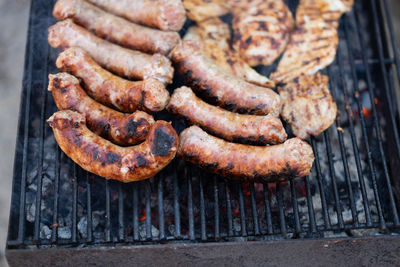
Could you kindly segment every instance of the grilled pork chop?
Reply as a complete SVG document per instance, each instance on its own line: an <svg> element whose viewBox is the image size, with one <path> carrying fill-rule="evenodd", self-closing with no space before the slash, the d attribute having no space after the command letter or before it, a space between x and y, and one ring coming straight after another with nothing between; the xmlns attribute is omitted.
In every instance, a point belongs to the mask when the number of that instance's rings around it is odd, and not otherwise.
<svg viewBox="0 0 400 267"><path fill-rule="evenodd" d="M292 34L288 45L275 73L270 76L276 82L287 82L304 74L313 74L324 68L332 63L335 57L338 44L338 36L337 32L338 20L343 13L351 10L353 0L301 0L296 12L296 22L297 28Z"/></svg>
<svg viewBox="0 0 400 267"><path fill-rule="evenodd" d="M249 65L254 66L262 64L269 65L277 59L284 50L289 40L289 35L294 26L293 18L291 13L283 0L233 0L231 4L234 17L232 24L234 31L233 47L238 51L240 55Z"/></svg>
<svg viewBox="0 0 400 267"><path fill-rule="evenodd" d="M212 18L218 17L227 14L229 11L229 5L227 1L221 0L183 0L183 4L187 12L186 13L187 17L197 22L200 22Z"/></svg>
<svg viewBox="0 0 400 267"><path fill-rule="evenodd" d="M240 78L242 78L247 81L262 86L274 87L274 83L266 77L258 73L253 69L240 57L236 51L232 50L229 44L231 35L231 33L228 25L218 18L213 18L200 22L195 26L190 27L183 39L185 40L194 40L202 43L204 52L220 67L226 71L231 73Z"/></svg>
<svg viewBox="0 0 400 267"><path fill-rule="evenodd" d="M321 75L319 72L312 75L304 75L294 79L283 87L278 88L282 104L281 117L290 124L293 132L296 136L302 139L306 139L310 135L317 136L331 125L335 120L337 112L337 107L329 91L327 84L329 80L329 76Z"/></svg>

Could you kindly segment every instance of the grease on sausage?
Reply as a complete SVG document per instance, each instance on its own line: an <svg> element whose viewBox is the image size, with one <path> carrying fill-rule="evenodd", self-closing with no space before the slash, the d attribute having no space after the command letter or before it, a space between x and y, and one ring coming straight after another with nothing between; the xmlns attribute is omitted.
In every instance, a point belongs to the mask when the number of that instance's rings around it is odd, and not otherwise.
<svg viewBox="0 0 400 267"><path fill-rule="evenodd" d="M152 177L168 165L175 156L178 144L178 137L175 131L170 124L164 121L157 121L150 130L149 134L144 142L136 146L126 147L120 147L98 136L87 128L85 117L80 113L69 110L57 112L47 120L52 128L57 142L62 150L76 163L84 169L95 174L108 179L113 179L126 182L138 181Z"/></svg>
<svg viewBox="0 0 400 267"><path fill-rule="evenodd" d="M180 37L178 33L174 32L165 32L138 25L124 19L108 13L97 7L83 0L58 0L53 10L53 15L59 20L70 18L76 23L84 27L93 32L100 37L129 48L142 51L148 53L154 53L167 54L178 44Z"/></svg>
<svg viewBox="0 0 400 267"><path fill-rule="evenodd" d="M143 141L147 136L151 126L155 123L152 116L142 111L137 111L131 114L125 114L111 109L98 103L94 100L90 98L80 86L78 79L71 75L66 73L59 73L55 75L49 74L49 85L48 90L52 92L55 103L60 110L70 109L79 112L85 116L87 120L88 126L92 131L109 140L117 144L124 145L136 144Z"/></svg>
<svg viewBox="0 0 400 267"><path fill-rule="evenodd" d="M217 174L236 179L243 179L264 182L281 181L309 175L314 159L313 151L310 145L298 138L293 138L288 140L282 144L270 146L254 146L231 143L210 135L197 126L191 126L183 131L180 135L180 143L178 149L178 155L184 159L199 166L204 169Z"/></svg>
<svg viewBox="0 0 400 267"><path fill-rule="evenodd" d="M99 102L107 106L112 107L124 112L133 112L137 109L146 111L155 112L163 110L169 101L169 93L166 89L163 83L155 79L149 79L142 81L129 81L112 74L101 67L85 52L81 48L72 47L59 54L56 63L57 67L63 71L69 72L83 81L83 84L88 94Z"/></svg>
<svg viewBox="0 0 400 267"><path fill-rule="evenodd" d="M200 126L204 129L213 134L223 138L226 140L231 141L249 144L276 144L284 142L287 136L281 121L277 118L271 115L264 116L244 115L230 112L218 107L213 106L203 101L195 95L190 88L184 86L175 90L167 107L168 111L181 116L192 123Z"/></svg>
<svg viewBox="0 0 400 267"><path fill-rule="evenodd" d="M109 42L98 37L84 28L77 25L70 19L66 19L57 23L49 28L48 43L54 48L64 48L76 46L81 48L85 51L98 63L105 68L119 75L132 79L141 80L151 78L157 79L164 83L171 83L174 71L168 58L160 54L149 55L142 52L128 49Z"/></svg>
<svg viewBox="0 0 400 267"><path fill-rule="evenodd" d="M258 115L263 115L270 114L274 116L279 116L281 105L279 95L272 90L249 83L226 72L215 64L202 50L200 43L193 41L184 41L175 47L170 56L177 67L179 72L185 76L185 80L191 85L193 89L197 90L202 94L208 97L219 106L234 112Z"/></svg>
<svg viewBox="0 0 400 267"><path fill-rule="evenodd" d="M151 27L157 28L166 31L179 31L182 27L186 19L186 13L181 0L117 0L119 1L111 0L87 0L90 2L110 12L123 17L133 22Z"/></svg>

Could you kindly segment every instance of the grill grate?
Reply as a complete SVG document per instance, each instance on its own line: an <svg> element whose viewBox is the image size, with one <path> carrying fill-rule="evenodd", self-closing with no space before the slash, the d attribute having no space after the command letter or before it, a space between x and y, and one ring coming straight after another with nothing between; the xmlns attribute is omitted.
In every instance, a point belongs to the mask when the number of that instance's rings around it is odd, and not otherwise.
<svg viewBox="0 0 400 267"><path fill-rule="evenodd" d="M7 249L20 249L28 246L45 247L49 245L57 247L127 244L137 245L150 243L267 240L287 238L332 237L399 233L399 217L391 179L399 177L400 149L397 102L395 96L393 68L400 79L400 65L398 52L395 43L387 1L357 1L354 10L342 18L339 30L340 43L336 61L324 71L331 77L330 88L338 105L339 115L333 126L318 137L309 139L316 157L312 175L285 183L258 184L224 180L220 177L204 173L195 167L176 158L163 172L150 180L129 184L107 181L84 171L64 155L56 145L51 129L44 121L57 109L47 89L47 74L57 72L54 63L58 53L47 45L47 28L56 21L50 15L55 1L32 0L23 85L14 169L13 192ZM183 122L163 113L158 118L172 119L175 129L183 129ZM386 24L390 34L390 43L386 41Z"/></svg>

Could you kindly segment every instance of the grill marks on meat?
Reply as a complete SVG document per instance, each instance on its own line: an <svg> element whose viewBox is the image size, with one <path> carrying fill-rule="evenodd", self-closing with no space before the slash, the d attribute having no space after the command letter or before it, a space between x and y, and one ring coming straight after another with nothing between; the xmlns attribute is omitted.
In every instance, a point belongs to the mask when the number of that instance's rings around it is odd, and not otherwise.
<svg viewBox="0 0 400 267"><path fill-rule="evenodd" d="M279 95L269 88L260 87L244 81L225 71L219 67L203 52L200 43L193 41L184 41L175 47L170 56L181 74L185 76L186 82L190 83L194 89L206 96L218 105L232 112L244 113L258 115L263 115L270 114L274 116L279 116L281 105Z"/></svg>
<svg viewBox="0 0 400 267"><path fill-rule="evenodd" d="M230 48L231 33L228 25L218 18L212 18L207 20L200 22L195 26L190 27L184 37L184 40L192 40L201 42L203 45L204 52L221 68L227 72L234 74L234 75L247 81L261 86L274 87L274 83L266 77L259 74L253 69L241 58L237 52Z"/></svg>
<svg viewBox="0 0 400 267"><path fill-rule="evenodd" d="M118 46L100 38L83 28L73 23L72 19L67 19L57 23L49 28L49 33L48 40L50 45L55 48L80 47L90 55L94 60L107 69L117 74L133 79L137 79L141 80L151 78L157 79L164 83L171 83L174 71L168 58L160 54L149 55L141 52L128 49Z"/></svg>
<svg viewBox="0 0 400 267"><path fill-rule="evenodd" d="M112 74L99 66L86 52L79 48L73 47L66 50L59 55L56 63L57 67L63 71L67 71L82 80L88 94L97 101L107 106L115 108L124 112L133 112L137 109L146 111L155 112L163 110L169 101L169 94L163 83L155 79L149 79L142 81L129 81Z"/></svg>
<svg viewBox="0 0 400 267"><path fill-rule="evenodd" d="M270 65L277 59L284 50L289 40L289 35L294 26L294 21L290 11L283 0L248 0L244 1L232 1L234 17L232 24L234 32L233 46L240 55L249 65L254 66L262 64L265 65Z"/></svg>
<svg viewBox="0 0 400 267"><path fill-rule="evenodd" d="M278 145L260 147L240 144L230 143L218 138L211 136L196 126L191 126L183 131L180 135L180 142L178 150L178 155L184 159L197 165L211 172L228 177L245 180L251 180L265 182L280 181L308 175L312 166L314 159L312 148L305 142L298 138L289 139L285 143Z"/></svg>
<svg viewBox="0 0 400 267"><path fill-rule="evenodd" d="M185 9L184 8L181 0L117 0L119 1L111 0L87 0L90 2L98 6L107 11L123 17L133 22L151 27L160 29L164 31L179 31L182 27L186 19Z"/></svg>
<svg viewBox="0 0 400 267"><path fill-rule="evenodd" d="M278 144L284 142L287 137L281 121L277 118L270 115L265 116L243 115L238 114L227 111L221 108L210 105L204 102L196 96L190 88L184 86L175 90L167 107L168 112L180 115L192 123L200 126L204 129L213 134L221 137L229 141L262 145L269 144Z"/></svg>
<svg viewBox="0 0 400 267"><path fill-rule="evenodd" d="M114 179L124 182L138 181L152 177L168 165L175 156L178 144L178 137L175 131L170 124L164 121L157 121L151 129L145 141L139 145L128 147L120 147L98 136L87 128L85 118L82 114L69 110L56 112L48 121L53 130L57 142L62 150L76 163L84 169L95 174L108 179ZM157 149L153 149L156 145Z"/></svg>
<svg viewBox="0 0 400 267"><path fill-rule="evenodd" d="M338 34L337 32L338 20L344 12L350 11L353 3L349 0L301 0L296 12L296 23L297 27L295 31L291 34L290 41L284 54L279 64L276 72L270 76L276 82L287 82L304 74L314 74L332 63L335 57L338 44Z"/></svg>
<svg viewBox="0 0 400 267"><path fill-rule="evenodd" d="M187 16L191 19L197 22L201 22L211 18L216 18L224 15L229 13L229 2L225 0L182 0L184 6L187 12Z"/></svg>
<svg viewBox="0 0 400 267"><path fill-rule="evenodd" d="M64 110L68 109L76 111L84 115L86 118L89 129L103 137L117 144L124 145L130 145L139 143L143 141L149 133L150 127L154 124L154 120L152 116L142 111L137 111L131 114L126 114L118 112L100 104L90 98L80 86L78 79L71 75L66 73L59 73L55 75L49 75L49 85L48 90L52 92L55 103L60 110Z"/></svg>
<svg viewBox="0 0 400 267"><path fill-rule="evenodd" d="M335 120L337 113L337 107L329 91L328 86L329 77L318 73L313 75L304 75L288 83L284 86L278 89L279 91L282 103L282 109L281 114L282 118L290 124L294 134L301 139L305 139L309 137L309 135L317 136L331 125Z"/></svg>
<svg viewBox="0 0 400 267"><path fill-rule="evenodd" d="M83 0L59 0L54 7L53 14L57 19L62 20L70 18L76 23L95 33L98 36L118 44L135 50L139 50L148 53L153 53L168 54L177 43L179 42L180 38L179 34L175 32L166 32L149 28L132 23L124 19L108 13L93 5Z"/></svg>

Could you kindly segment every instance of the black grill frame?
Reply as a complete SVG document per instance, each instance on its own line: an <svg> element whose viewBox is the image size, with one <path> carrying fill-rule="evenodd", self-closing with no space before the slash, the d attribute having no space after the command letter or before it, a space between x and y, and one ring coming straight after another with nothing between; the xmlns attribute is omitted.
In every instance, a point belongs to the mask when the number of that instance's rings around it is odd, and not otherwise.
<svg viewBox="0 0 400 267"><path fill-rule="evenodd" d="M249 183L249 196L244 195L244 183L226 181L218 177L202 173L199 181L200 195L194 197L192 175L199 170L190 165L184 168L184 178L178 176L178 160L174 161L169 168L176 171L171 180L175 191L174 206L174 222L176 229L174 235L168 235L165 226L163 199L165 181L161 172L153 181L148 180L140 183L124 184L104 180L106 225L104 237L101 241L93 236L91 216L87 216L87 237L82 239L77 231L78 215L78 179L86 183L87 214L92 214L92 175L82 171L78 165L68 162L73 165L72 223L70 240L58 239L57 227L53 227L50 240L40 239L41 209L36 209L32 238L26 238L26 188L29 151L30 125L32 120L39 117L39 142L37 191L35 201L37 207L41 205L45 136L53 134L45 122L48 114L55 110L53 100L47 91L48 73L56 70L52 61L58 52L48 46L46 40L47 28L56 21L50 16L54 1L32 0L21 101L14 171L13 188L7 254L10 261L22 260L27 247L38 251L48 247L59 248L86 247L96 249L100 246L128 246L133 249L147 249L149 244L163 244L155 247L162 251L168 247L181 246L180 243L188 244L214 242L229 249L229 242L240 237L244 240L267 240L271 237L287 238L288 233L295 239L304 234L309 238L318 238L323 231L348 231L352 229L365 229L376 228L388 236L398 233L400 225L398 210L399 206L394 193L400 194L399 169L400 157L399 120L393 68L400 79L400 59L395 42L387 0L368 0L361 4L356 2L354 10L341 18L340 31L346 40L347 50L339 49L335 63L324 71L331 77L331 88L336 88L335 82L344 88L342 96L332 89L333 98L343 97L345 103L355 104L360 120L351 117L352 111L347 107L338 108L349 117L349 128L359 177L360 191L363 196L366 222L361 224L358 220L345 150L344 135L340 113L334 125L319 137L310 139L316 158L313 170L319 186L324 224L317 226L311 193L310 177L300 178L289 182L294 218L293 226L288 226L283 199L283 184L276 183L278 214L275 218L271 210L268 186L264 184L264 192L267 228L263 229L259 224L254 183ZM351 89L345 81L347 74L344 67L334 68L347 65L350 70L350 80L359 81L358 67L364 68L371 104L375 101L376 90L383 90L384 114L389 119L384 128L379 121L382 111L372 104L373 129L375 136L370 135L363 112L363 104L357 96L361 91L356 81ZM349 206L352 214L353 223L345 223L342 216L331 143L333 132L338 137L345 174ZM373 43L378 58L370 58L363 52L361 58L355 58L350 39L352 28L351 20L356 21L355 32L359 41L364 40L359 14L371 14L371 26L377 41ZM139 193L144 189L146 215L151 213L152 182L157 189L158 205L157 215L159 220L159 237L152 237L152 216L146 216L146 238L139 235ZM329 161L329 170L338 221L335 225L330 221L326 193L318 149L324 142ZM309 223L306 227L300 223L295 185L300 181L304 182L308 207ZM55 157L56 176L54 180L54 212L51 220L56 224L58 217L60 190L60 174L62 153L57 146ZM124 215L124 197L126 187L132 187L132 236L127 236ZM233 230L231 201L233 197L231 187L238 187L238 200L240 207L241 230ZM370 213L371 204L366 199L365 181L362 177L367 177L372 183L379 220L374 222ZM346 238L346 240L358 240L372 244L387 239L391 241L381 242L397 250L400 245L400 238L390 238L385 236L369 238ZM111 194L114 188L118 193L118 235L113 234ZM285 240L253 242L258 245L269 247L279 244L285 244L301 250L298 241L291 243ZM228 224L225 232L221 227L221 190L226 202ZM188 214L181 215L179 193L186 186ZM246 222L245 197L250 197L251 214L254 228L249 230ZM359 153L359 146L365 147L369 172L364 175ZM214 211L213 215L205 214L204 197L214 198ZM200 215L200 225L195 224L193 206L196 197L199 197ZM212 177L213 183L207 185L212 187L213 196L205 196L205 175ZM357 123L361 123L363 143L357 143L355 128ZM213 216L214 223L212 231L206 229L206 216ZM38 110L31 111L35 101L42 101ZM327 238L310 241L320 245L327 242ZM182 218L188 220L186 229L182 229ZM371 142L377 143L377 150L371 150ZM383 180L386 187L381 189L378 178ZM280 222L277 229L271 221L275 219ZM360 41L361 51L366 50L364 41ZM381 200L386 192L389 198L386 202ZM196 227L200 227L200 235L196 235ZM383 142L382 133L386 134L386 143ZM381 81L382 85L377 88L376 83ZM247 243L235 242L234 246ZM385 37L388 29L390 39ZM344 243L350 247L352 242ZM377 166L383 167L377 172ZM384 174L379 178L379 172ZM377 70L380 74L372 73Z"/></svg>

